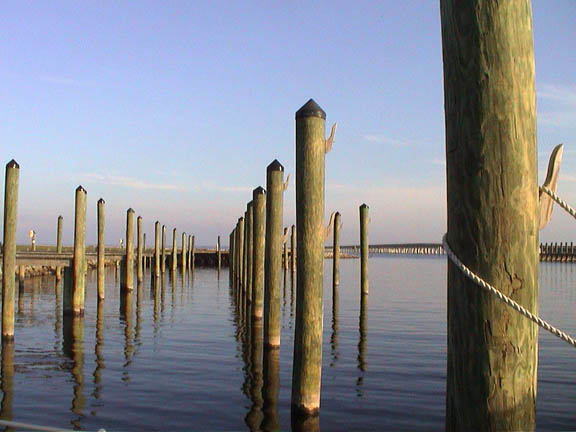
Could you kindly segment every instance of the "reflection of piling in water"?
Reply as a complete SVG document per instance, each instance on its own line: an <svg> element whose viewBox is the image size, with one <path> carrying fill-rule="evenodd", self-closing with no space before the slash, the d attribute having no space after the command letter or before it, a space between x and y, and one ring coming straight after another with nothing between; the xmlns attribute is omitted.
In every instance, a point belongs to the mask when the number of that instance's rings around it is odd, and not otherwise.
<svg viewBox="0 0 576 432"><path fill-rule="evenodd" d="M55 350L59 350L62 332L62 302L62 280L57 280L55 286L55 322L54 326L55 338Z"/></svg>
<svg viewBox="0 0 576 432"><path fill-rule="evenodd" d="M98 300L103 300L105 297L105 241L104 235L105 223L105 215L104 210L105 202L101 197L97 203L97 284Z"/></svg>
<svg viewBox="0 0 576 432"><path fill-rule="evenodd" d="M13 416L14 377L14 345L13 341L2 340L2 347L1 380L1 384L0 388L2 392L2 399L0 409L0 418L7 420L12 420ZM7 431L13 429L6 429Z"/></svg>
<svg viewBox="0 0 576 432"><path fill-rule="evenodd" d="M261 186L253 190L252 228L253 258L252 262L253 266L252 273L252 318L260 320L263 316L264 282L264 267L265 245L265 218L266 192Z"/></svg>
<svg viewBox="0 0 576 432"><path fill-rule="evenodd" d="M65 316L63 323L63 351L64 355L72 360L72 367L71 371L74 384L73 391L72 412L78 415L82 415L82 411L85 406L83 372L84 361L83 344L83 318L76 316ZM71 422L77 427L79 427L78 420Z"/></svg>
<svg viewBox="0 0 576 432"><path fill-rule="evenodd" d="M366 370L366 356L367 334L367 307L368 295L364 294L361 297L361 303L359 319L359 329L358 352L357 360L358 364L357 366L360 372L360 374L357 380L357 392L358 396L362 396L361 387L363 385L364 373Z"/></svg>
<svg viewBox="0 0 576 432"><path fill-rule="evenodd" d="M250 354L251 358L250 364L251 368L249 372L251 377L250 388L250 398L252 402L250 410L246 416L245 421L251 431L259 431L263 418L262 410L263 406L262 390L263 384L263 372L262 368L263 354L263 331L262 320L252 320L251 327L251 331L250 344L251 350Z"/></svg>
<svg viewBox="0 0 576 432"><path fill-rule="evenodd" d="M96 400L100 399L102 388L102 372L105 366L104 363L103 349L104 341L104 302L99 301L97 304L96 331L96 336L95 351L94 349L96 366L93 373L94 383L94 388L93 395Z"/></svg>
<svg viewBox="0 0 576 432"><path fill-rule="evenodd" d="M14 339L14 310L15 288L16 252L17 207L18 201L19 165L13 160L6 165L5 185L4 208L3 260L2 279L2 341L10 341Z"/></svg>
<svg viewBox="0 0 576 432"><path fill-rule="evenodd" d="M125 339L124 350L125 363L124 366L125 368L129 366L131 362L133 349L132 338L132 327L133 305L133 292L128 292L125 296L121 297L121 311L120 318L124 325L124 335ZM126 372L122 380L127 381L129 380L127 373Z"/></svg>
<svg viewBox="0 0 576 432"><path fill-rule="evenodd" d="M280 328L281 286L283 227L283 199L284 185L283 180L284 168L278 160L274 160L267 168L267 175L266 222L264 296L264 344L268 347L280 347Z"/></svg>
<svg viewBox="0 0 576 432"><path fill-rule="evenodd" d="M330 366L335 366L337 361L339 357L338 346L338 330L339 308L339 294L338 287L333 288L332 314L332 326L331 341L331 350L332 360Z"/></svg>
<svg viewBox="0 0 576 432"><path fill-rule="evenodd" d="M265 348L263 354L263 409L264 417L262 423L262 430L269 431L273 431L280 430L278 411L279 381L279 357L280 351L276 349Z"/></svg>

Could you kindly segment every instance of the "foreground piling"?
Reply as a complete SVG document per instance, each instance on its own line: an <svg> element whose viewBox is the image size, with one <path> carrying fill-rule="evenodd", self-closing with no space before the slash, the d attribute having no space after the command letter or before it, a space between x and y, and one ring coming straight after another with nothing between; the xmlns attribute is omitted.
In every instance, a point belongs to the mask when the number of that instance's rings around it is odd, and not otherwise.
<svg viewBox="0 0 576 432"><path fill-rule="evenodd" d="M62 235L63 217L60 215L57 220L57 234L56 251L58 254L62 252ZM55 273L56 279L57 281L61 280L62 274L62 267L57 265Z"/></svg>
<svg viewBox="0 0 576 432"><path fill-rule="evenodd" d="M86 223L86 198L87 192L81 185L76 189L75 210L74 243L73 272L73 292L72 311L68 312L74 316L82 316L84 312L85 284L85 245Z"/></svg>
<svg viewBox="0 0 576 432"><path fill-rule="evenodd" d="M282 257L283 231L283 198L284 186L283 182L284 168L278 160L274 160L267 168L266 224L264 286L264 344L268 349L280 347L281 319L280 313L281 307Z"/></svg>
<svg viewBox="0 0 576 432"><path fill-rule="evenodd" d="M448 244L463 263L485 280L532 312L538 311L538 196L533 36L530 0L495 2L491 0L460 1L441 0L442 41L443 45L446 133ZM448 268L448 324L446 430L534 430L538 350L538 327L491 295L482 290L450 262Z"/></svg>
<svg viewBox="0 0 576 432"><path fill-rule="evenodd" d="M17 214L18 200L19 174L19 166L16 161L12 160L6 165L5 178L4 216L3 251L2 308L2 338L3 342L9 342L14 340L14 313L15 291L16 249Z"/></svg>
<svg viewBox="0 0 576 432"><path fill-rule="evenodd" d="M292 419L318 416L320 401L322 349L322 313L323 269L325 230L324 225L324 193L325 155L327 148L325 137L325 113L311 98L296 114L296 210L297 232L297 282L294 355L292 381Z"/></svg>
<svg viewBox="0 0 576 432"><path fill-rule="evenodd" d="M104 235L105 223L105 212L104 214L105 203L104 199L100 198L97 203L97 284L98 298L101 302L105 297L105 239Z"/></svg>
<svg viewBox="0 0 576 432"><path fill-rule="evenodd" d="M369 290L368 269L369 245L368 236L369 212L369 208L366 204L362 204L359 209L360 215L360 235L361 269L361 294L364 295L368 294Z"/></svg>
<svg viewBox="0 0 576 432"><path fill-rule="evenodd" d="M133 290L134 262L134 249L133 245L134 235L134 211L131 207L127 211L126 234L126 249L124 263L124 279L122 287L124 293Z"/></svg>
<svg viewBox="0 0 576 432"><path fill-rule="evenodd" d="M266 227L265 216L266 218L266 192L261 186L253 190L252 200L253 204L252 226L253 242L253 258L252 262L253 266L252 275L252 319L261 320L263 316L264 282L265 237Z"/></svg>

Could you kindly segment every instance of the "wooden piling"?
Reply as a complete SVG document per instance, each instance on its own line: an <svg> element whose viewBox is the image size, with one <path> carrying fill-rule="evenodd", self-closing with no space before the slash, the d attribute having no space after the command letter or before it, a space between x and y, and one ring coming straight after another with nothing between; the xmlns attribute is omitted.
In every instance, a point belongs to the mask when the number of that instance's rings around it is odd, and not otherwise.
<svg viewBox="0 0 576 432"><path fill-rule="evenodd" d="M368 294L369 290L368 268L369 248L368 234L369 214L369 208L366 204L362 204L359 209L360 217L360 229L361 269L361 294L363 295Z"/></svg>
<svg viewBox="0 0 576 432"><path fill-rule="evenodd" d="M246 242L247 248L246 247L247 256L246 263L247 267L246 276L246 301L247 305L251 305L252 301L252 282L253 260L253 203L254 202L250 201L247 206L247 216L246 231L245 236L247 240ZM247 316L250 317L250 314Z"/></svg>
<svg viewBox="0 0 576 432"><path fill-rule="evenodd" d="M138 216L137 221L137 284L141 284L143 280L143 269L144 265L143 260L143 228L142 226L143 220L141 216Z"/></svg>
<svg viewBox="0 0 576 432"><path fill-rule="evenodd" d="M144 256L143 257L143 266L145 270L149 265L149 261L147 256L146 255L146 233L143 233L143 244L142 248Z"/></svg>
<svg viewBox="0 0 576 432"><path fill-rule="evenodd" d="M124 279L122 287L124 293L133 290L134 262L134 249L133 245L134 237L134 216L135 212L131 207L127 210L126 233L126 249L124 263Z"/></svg>
<svg viewBox="0 0 576 432"><path fill-rule="evenodd" d="M171 269L172 273L176 272L177 268L177 264L178 260L177 255L177 230L175 227L173 230L172 250L171 265ZM183 245L185 240L185 235L183 232ZM183 263L185 258L183 254L182 258L182 262L183 260Z"/></svg>
<svg viewBox="0 0 576 432"><path fill-rule="evenodd" d="M187 250L186 246L187 238L187 234L183 232L182 235L182 257L181 270L183 275L185 274L186 270Z"/></svg>
<svg viewBox="0 0 576 432"><path fill-rule="evenodd" d="M220 272L221 266L221 250L220 235L218 235L217 242L217 262L218 272Z"/></svg>
<svg viewBox="0 0 576 432"><path fill-rule="evenodd" d="M230 233L229 238L229 245L228 249L229 259L228 257L229 263L229 286L231 287L233 286L234 266L234 262L235 258L234 253L234 243L235 229Z"/></svg>
<svg viewBox="0 0 576 432"><path fill-rule="evenodd" d="M267 168L266 201L266 227L264 277L264 343L267 348L271 349L280 347L281 325L281 301L283 222L283 198L284 186L283 182L284 168L278 160L274 160Z"/></svg>
<svg viewBox="0 0 576 432"><path fill-rule="evenodd" d="M253 204L252 226L253 248L253 258L252 263L253 267L252 274L252 308L251 315L253 320L261 320L263 316L264 280L265 239L266 225L265 219L266 213L266 192L261 186L253 190L252 200Z"/></svg>
<svg viewBox="0 0 576 432"><path fill-rule="evenodd" d="M60 215L57 220L57 233L56 252L61 254L62 250L62 233L63 217ZM57 266L55 271L56 281L60 281L62 277L62 268L61 266Z"/></svg>
<svg viewBox="0 0 576 432"><path fill-rule="evenodd" d="M288 228L284 226L283 247L283 267L285 270L288 269L289 264L288 253Z"/></svg>
<svg viewBox="0 0 576 432"><path fill-rule="evenodd" d="M234 279L233 284L236 297L238 296L239 278L239 221L238 219L234 232Z"/></svg>
<svg viewBox="0 0 576 432"><path fill-rule="evenodd" d="M15 291L16 249L17 214L18 202L19 176L19 166L16 161L12 160L6 165L5 176L4 215L3 249L2 288L2 341L6 343L10 342L14 340L14 313Z"/></svg>
<svg viewBox="0 0 576 432"><path fill-rule="evenodd" d="M291 246L290 250L291 262L291 270L292 274L294 274L296 270L296 226L292 224L291 229Z"/></svg>
<svg viewBox="0 0 576 432"><path fill-rule="evenodd" d="M74 236L73 276L73 292L72 311L69 313L74 316L82 316L84 312L85 284L85 245L86 223L86 200L87 192L82 186L78 186L75 195L75 213Z"/></svg>
<svg viewBox="0 0 576 432"><path fill-rule="evenodd" d="M460 1L456 0L440 0L443 44L447 175L448 244L463 263L496 288L532 312L538 312L538 232L539 222L533 36L530 0L495 2L491 0ZM538 350L538 327L465 277L450 261L448 271L448 305L446 430L534 430L535 414Z"/></svg>
<svg viewBox="0 0 576 432"><path fill-rule="evenodd" d="M190 256L190 267L192 272L194 272L195 266L195 237L193 234L191 237Z"/></svg>
<svg viewBox="0 0 576 432"><path fill-rule="evenodd" d="M339 285L339 274L340 252L340 239L341 217L340 213L336 212L334 217L333 236L333 299L337 298L337 289Z"/></svg>
<svg viewBox="0 0 576 432"><path fill-rule="evenodd" d="M240 217L238 221L238 244L237 248L238 252L238 290L241 292L243 288L242 282L243 266L244 259L243 255L244 251L243 244L244 246L244 217Z"/></svg>
<svg viewBox="0 0 576 432"><path fill-rule="evenodd" d="M297 283L295 329L293 372L292 377L292 418L307 418L319 415L321 379L322 345L322 310L324 243L325 239L324 216L324 192L325 154L327 150L325 135L325 113L311 98L296 114L296 188L297 262Z"/></svg>
<svg viewBox="0 0 576 432"><path fill-rule="evenodd" d="M162 229L161 236L162 234L161 241L161 258L160 265L161 269L160 270L162 274L165 273L165 258L166 238L166 229L165 225L162 225Z"/></svg>
<svg viewBox="0 0 576 432"><path fill-rule="evenodd" d="M105 203L104 199L100 198L97 203L97 284L98 300L100 301L105 298L105 236L104 232L105 226Z"/></svg>
<svg viewBox="0 0 576 432"><path fill-rule="evenodd" d="M160 261L160 225L159 221L155 221L155 238L154 261L154 276L156 279L160 277L161 270Z"/></svg>

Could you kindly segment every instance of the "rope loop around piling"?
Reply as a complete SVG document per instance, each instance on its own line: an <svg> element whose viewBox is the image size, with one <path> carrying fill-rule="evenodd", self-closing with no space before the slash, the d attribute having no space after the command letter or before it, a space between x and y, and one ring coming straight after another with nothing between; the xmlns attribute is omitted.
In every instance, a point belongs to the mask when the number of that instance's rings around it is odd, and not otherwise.
<svg viewBox="0 0 576 432"><path fill-rule="evenodd" d="M566 333L558 329L531 312L495 288L473 272L465 265L464 265L452 250L448 244L447 239L447 234L443 235L442 242L443 247L447 255L454 265L463 272L463 274L485 290L489 292L521 314L545 330L551 333L572 346L576 348L576 340Z"/></svg>

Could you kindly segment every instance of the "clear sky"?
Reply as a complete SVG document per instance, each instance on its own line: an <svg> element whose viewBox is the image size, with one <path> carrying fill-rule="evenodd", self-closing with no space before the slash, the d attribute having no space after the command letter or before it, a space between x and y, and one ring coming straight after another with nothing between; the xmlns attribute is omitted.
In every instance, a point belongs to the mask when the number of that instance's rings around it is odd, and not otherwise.
<svg viewBox="0 0 576 432"><path fill-rule="evenodd" d="M332 123L339 122L334 149L326 156L326 220L333 209L342 212L344 243L358 242L358 206L365 201L371 208L370 241L382 243L420 241L439 242L446 225L443 91L439 4L438 0L372 1L102 1L66 1L50 2L5 0L0 19L0 150L6 164L12 157L21 164L18 242L26 242L28 229L36 229L39 244L54 243L57 215L64 215L64 242L72 243L74 190L80 183L88 190L88 243L95 243L96 201L101 197L106 200L107 244L116 244L124 234L126 208L132 207L142 217L150 240L155 220L196 235L198 245L214 244L219 233L226 245L229 233L251 197L252 188L265 184L265 167L277 157L288 173L294 173L294 112L312 96L327 113L327 134ZM572 0L533 0L538 116L539 162L541 183L551 149L561 141L566 145L558 193L576 205L576 2ZM576 223L556 209L551 224L541 234L542 241L576 241ZM295 193L293 181L285 195L285 226L295 222Z"/></svg>

